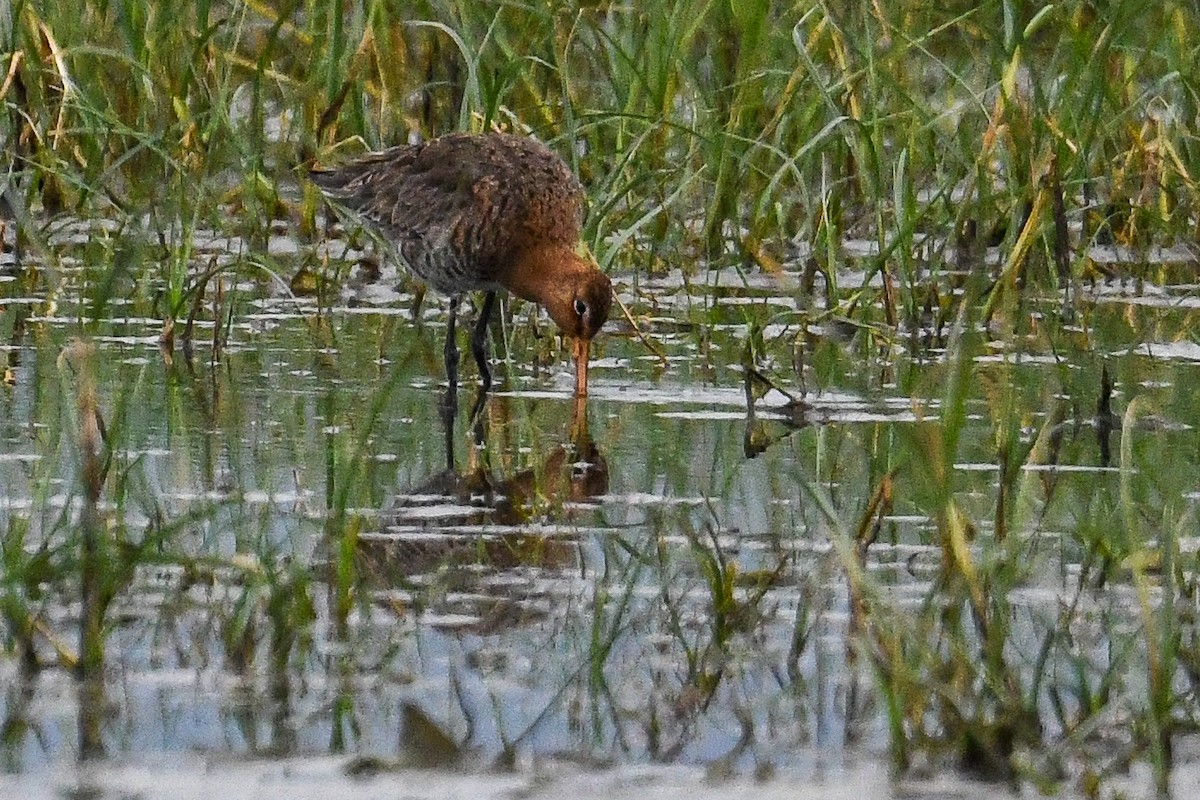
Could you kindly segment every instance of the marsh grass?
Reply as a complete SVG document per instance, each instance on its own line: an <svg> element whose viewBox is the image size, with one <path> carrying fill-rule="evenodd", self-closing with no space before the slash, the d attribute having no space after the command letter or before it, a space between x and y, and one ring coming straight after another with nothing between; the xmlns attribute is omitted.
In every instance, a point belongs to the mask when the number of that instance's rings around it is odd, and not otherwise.
<svg viewBox="0 0 1200 800"><path fill-rule="evenodd" d="M1091 220L1082 234L1142 245L1194 231L1196 143L1186 122L1196 113L1194 57L1186 35L1195 9L1184 3L1095 5L1079 1L1030 10L1008 2L927 6L856 4L731 4L681 0L656 11L604 3L543 7L420 2L401 14L385 4L308 3L303 9L205 2L178 16L131 1L102 6L78 0L49 7L18 3L13 9L8 141L32 198L49 210L103 206L160 210L159 224L219 220L231 202L250 231L287 211L293 169L315 154L325 160L357 139L371 146L463 128L527 127L560 145L592 189L594 250L646 219L649 245L625 241L627 263L687 251L776 268L795 236L821 242L823 232L871 231L882 247L876 267L911 288L909 246L918 231L998 236L1013 248L1006 273L1048 253L1050 175L1062 186L1071 218ZM907 297L910 316L920 298Z"/></svg>

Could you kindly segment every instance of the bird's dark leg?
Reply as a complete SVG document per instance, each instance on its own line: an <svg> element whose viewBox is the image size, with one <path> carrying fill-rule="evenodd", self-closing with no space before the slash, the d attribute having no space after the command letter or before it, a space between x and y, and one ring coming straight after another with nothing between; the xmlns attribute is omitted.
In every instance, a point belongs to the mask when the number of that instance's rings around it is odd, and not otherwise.
<svg viewBox="0 0 1200 800"><path fill-rule="evenodd" d="M471 341L472 353L479 369L483 389L485 393L490 390L492 381L489 362L488 333L489 322L496 300L495 290L486 292L483 304L478 314Z"/></svg>
<svg viewBox="0 0 1200 800"><path fill-rule="evenodd" d="M487 394L490 390L492 383L489 361L488 343L489 325L490 317L495 304L496 292L492 290L486 292L483 304L479 312L471 338L471 347L473 356L479 369L481 384L479 393L471 413L472 419L476 418L481 410Z"/></svg>
<svg viewBox="0 0 1200 800"><path fill-rule="evenodd" d="M447 382L446 392L442 402L441 413L445 434L447 469L454 471L453 439L455 418L457 409L457 382L459 353L456 342L456 318L460 295L450 296L450 304L444 353Z"/></svg>
<svg viewBox="0 0 1200 800"><path fill-rule="evenodd" d="M446 372L449 387L457 389L458 366L459 352L456 341L456 325L457 309L461 299L461 295L455 295L450 298L449 314L447 325L447 335L444 352Z"/></svg>

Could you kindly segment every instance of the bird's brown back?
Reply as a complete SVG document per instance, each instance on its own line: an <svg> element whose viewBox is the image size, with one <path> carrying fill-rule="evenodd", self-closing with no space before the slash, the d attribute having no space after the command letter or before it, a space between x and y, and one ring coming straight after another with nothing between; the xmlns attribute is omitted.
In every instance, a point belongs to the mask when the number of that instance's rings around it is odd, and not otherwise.
<svg viewBox="0 0 1200 800"><path fill-rule="evenodd" d="M372 153L335 170L314 170L312 180L332 199L374 225L395 246L409 267L439 291L449 294L502 285L522 250L541 245L575 246L579 238L583 191L565 163L545 146L530 137L493 133L484 135L452 134L424 143Z"/></svg>

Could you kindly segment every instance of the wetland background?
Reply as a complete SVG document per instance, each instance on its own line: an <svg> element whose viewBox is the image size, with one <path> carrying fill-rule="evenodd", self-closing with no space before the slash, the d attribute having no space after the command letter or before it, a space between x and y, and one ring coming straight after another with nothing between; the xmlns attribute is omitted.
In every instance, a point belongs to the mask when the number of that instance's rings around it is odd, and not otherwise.
<svg viewBox="0 0 1200 800"><path fill-rule="evenodd" d="M915 795L1045 790L1096 798L1193 791L1197 783L1197 365L1198 6L1193 2L860 2L264 3L65 0L0 6L6 218L0 297L4 384L0 391L0 667L5 695L0 747L10 792L164 795L225 781L225 792L382 791L400 781L416 792L606 794L673 766L721 796L850 786ZM568 361L547 320L510 301L495 332L500 384L478 423L443 435L438 414L443 305L396 270L363 233L328 220L301 168L418 137L494 127L537 134L576 169L590 198L584 239L627 308L598 340L588 405L572 404Z"/></svg>

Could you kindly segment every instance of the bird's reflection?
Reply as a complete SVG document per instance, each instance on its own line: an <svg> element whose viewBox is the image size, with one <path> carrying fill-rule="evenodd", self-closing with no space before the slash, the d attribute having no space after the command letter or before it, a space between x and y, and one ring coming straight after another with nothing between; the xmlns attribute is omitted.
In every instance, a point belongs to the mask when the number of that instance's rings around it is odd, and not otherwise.
<svg viewBox="0 0 1200 800"><path fill-rule="evenodd" d="M557 524L575 519L585 511L584 504L608 491L608 463L589 432L585 398L575 398L567 441L546 452L533 466L506 474L491 464L493 450L488 446L489 416L481 415L475 422L473 444L464 469L450 467L395 498L378 531L361 535L359 551L367 570L384 586L438 585L438 596L470 593L474 609L453 608L457 622L473 629L493 630L539 617L532 580L492 581L497 572L532 577L531 573L578 569L578 530ZM447 463L453 465L453 436L446 433ZM492 428L505 426L503 408L492 422ZM502 405L508 398L494 397L491 402Z"/></svg>
<svg viewBox="0 0 1200 800"><path fill-rule="evenodd" d="M443 525L478 524L484 522L505 526L521 525L535 518L552 519L559 516L564 503L581 502L605 493L608 485L608 464L590 435L585 398L575 397L567 442L550 450L535 466L507 475L492 466L488 438L490 421L481 414L474 414L473 443L464 470L455 467L453 423L447 420L444 440L447 468L397 499L391 521L397 524L410 524L424 519L421 513L405 513L434 501L455 500L462 513L443 515L437 519ZM497 428L507 425L507 414L501 411L494 423ZM494 398L500 404L509 398Z"/></svg>

